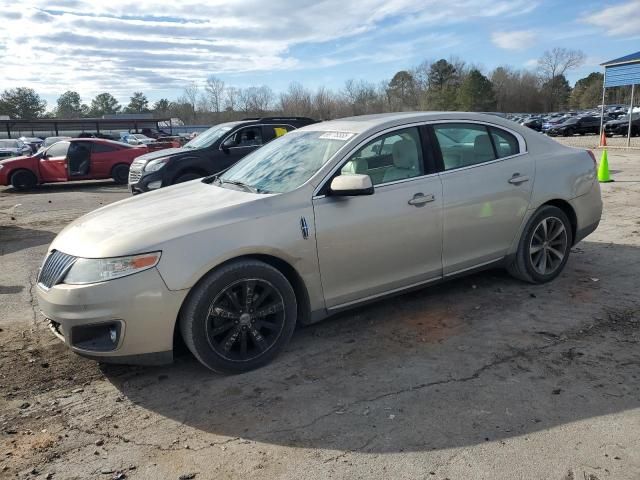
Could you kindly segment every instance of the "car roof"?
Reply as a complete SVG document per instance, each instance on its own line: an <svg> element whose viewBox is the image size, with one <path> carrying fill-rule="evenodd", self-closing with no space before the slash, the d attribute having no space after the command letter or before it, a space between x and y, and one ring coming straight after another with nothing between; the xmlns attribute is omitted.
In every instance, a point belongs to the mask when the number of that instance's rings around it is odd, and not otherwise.
<svg viewBox="0 0 640 480"><path fill-rule="evenodd" d="M121 147L136 148L136 147L128 144L117 141L107 139L99 138L94 138L91 137L87 138L69 138L62 141L76 142L80 141L98 143L108 144Z"/></svg>
<svg viewBox="0 0 640 480"><path fill-rule="evenodd" d="M487 123L491 123L513 129L514 122L496 115L471 112L456 112L426 111L424 112L406 112L375 114L350 117L318 123L306 126L300 129L306 131L341 131L359 134L365 132L381 130L404 124L442 120L447 121L456 120L465 121L479 121Z"/></svg>

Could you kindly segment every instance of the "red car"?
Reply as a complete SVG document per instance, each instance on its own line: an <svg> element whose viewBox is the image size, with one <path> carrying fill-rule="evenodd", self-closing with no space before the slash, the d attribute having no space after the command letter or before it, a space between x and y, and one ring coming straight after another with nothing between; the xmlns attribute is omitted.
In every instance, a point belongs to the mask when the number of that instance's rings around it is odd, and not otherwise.
<svg viewBox="0 0 640 480"><path fill-rule="evenodd" d="M11 185L17 189L25 189L32 188L39 184L77 180L102 179L113 178L116 183L123 184L127 183L128 178L129 166L135 158L149 152L149 148L145 146L133 146L105 139L91 138L79 138L58 142L43 150L31 156L16 157L0 161L0 185Z"/></svg>

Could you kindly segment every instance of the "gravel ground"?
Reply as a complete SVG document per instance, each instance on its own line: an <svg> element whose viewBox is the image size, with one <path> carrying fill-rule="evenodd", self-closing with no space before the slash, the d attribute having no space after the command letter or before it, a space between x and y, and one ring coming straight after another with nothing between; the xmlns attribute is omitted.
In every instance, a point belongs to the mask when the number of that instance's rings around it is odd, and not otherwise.
<svg viewBox="0 0 640 480"><path fill-rule="evenodd" d="M456 479L640 479L640 252L640 152L612 150L608 155L615 182L602 185L605 207L601 228L574 249L564 274L550 285L530 286L513 280L501 271L490 271L370 305L297 331L288 349L270 366L242 376L217 376L204 369L189 354L182 354L172 366L152 368L101 365L72 355L46 330L33 295L35 273L50 241L65 224L85 212L127 196L126 190L105 181L45 186L28 195L0 188L0 478L101 479L229 479L233 478L310 479L331 478Z"/></svg>

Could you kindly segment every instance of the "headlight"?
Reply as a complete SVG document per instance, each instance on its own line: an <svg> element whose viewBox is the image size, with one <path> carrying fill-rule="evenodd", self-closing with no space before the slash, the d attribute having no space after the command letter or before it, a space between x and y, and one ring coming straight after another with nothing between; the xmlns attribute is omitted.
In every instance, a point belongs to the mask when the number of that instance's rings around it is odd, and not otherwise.
<svg viewBox="0 0 640 480"><path fill-rule="evenodd" d="M64 278L64 283L69 284L85 284L96 283L122 277L141 272L154 267L158 262L162 252L153 252L149 253L131 256L99 259L92 259L78 258Z"/></svg>
<svg viewBox="0 0 640 480"><path fill-rule="evenodd" d="M163 159L158 159L148 162L144 168L145 172L153 172L158 170L162 168L170 159L168 158L161 158Z"/></svg>

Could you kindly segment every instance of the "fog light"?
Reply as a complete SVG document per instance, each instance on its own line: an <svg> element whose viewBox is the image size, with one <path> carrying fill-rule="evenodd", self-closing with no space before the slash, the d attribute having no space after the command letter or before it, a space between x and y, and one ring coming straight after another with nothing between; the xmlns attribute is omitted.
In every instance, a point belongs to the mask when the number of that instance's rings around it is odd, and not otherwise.
<svg viewBox="0 0 640 480"><path fill-rule="evenodd" d="M111 322L88 325L78 325L71 328L70 343L74 347L89 351L112 351L117 348L121 335L122 329L122 325L121 321L111 321Z"/></svg>
<svg viewBox="0 0 640 480"><path fill-rule="evenodd" d="M150 189L156 189L161 187L161 181L153 181L155 182L151 182L146 186Z"/></svg>

